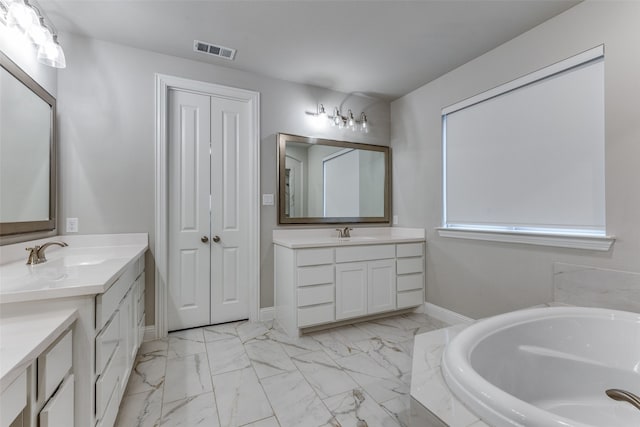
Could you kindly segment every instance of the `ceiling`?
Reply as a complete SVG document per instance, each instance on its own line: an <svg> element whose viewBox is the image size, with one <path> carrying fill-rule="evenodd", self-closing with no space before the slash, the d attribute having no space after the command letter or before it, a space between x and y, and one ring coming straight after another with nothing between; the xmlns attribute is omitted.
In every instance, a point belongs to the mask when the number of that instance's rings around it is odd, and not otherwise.
<svg viewBox="0 0 640 427"><path fill-rule="evenodd" d="M434 1L366 0L334 1L309 0L287 1L263 0L178 0L174 1L156 0L41 0L37 2L58 30L166 54L257 73L290 81L318 86L346 93L357 93L393 100L413 90L505 42L579 3L572 0L452 0ZM193 52L194 39L238 49L235 60L231 61Z"/></svg>

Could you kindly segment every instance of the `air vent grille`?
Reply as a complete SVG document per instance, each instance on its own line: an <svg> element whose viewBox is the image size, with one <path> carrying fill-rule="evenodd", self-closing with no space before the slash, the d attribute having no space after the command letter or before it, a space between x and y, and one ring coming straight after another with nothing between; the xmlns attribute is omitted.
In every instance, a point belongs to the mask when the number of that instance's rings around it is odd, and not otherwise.
<svg viewBox="0 0 640 427"><path fill-rule="evenodd" d="M234 59L237 50L234 49L213 44L196 40L194 40L194 51L207 54L218 57L230 60Z"/></svg>

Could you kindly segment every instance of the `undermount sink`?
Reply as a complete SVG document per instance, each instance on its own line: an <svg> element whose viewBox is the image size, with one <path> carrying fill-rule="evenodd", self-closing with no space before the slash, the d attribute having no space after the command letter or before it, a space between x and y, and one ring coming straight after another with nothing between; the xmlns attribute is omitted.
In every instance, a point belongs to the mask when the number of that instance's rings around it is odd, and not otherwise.
<svg viewBox="0 0 640 427"><path fill-rule="evenodd" d="M449 388L470 410L491 426L570 427L612 426L623 427L640 426L640 409L633 404L634 396L640 395L640 314L606 309L575 307L553 307L517 311L479 321L464 330L452 340L445 350L442 361L442 373ZM620 401L610 397L612 389L630 393Z"/></svg>
<svg viewBox="0 0 640 427"><path fill-rule="evenodd" d="M376 238L375 237L363 236L352 236L350 237L340 237L339 236L338 241L356 242L363 241L369 241L376 240Z"/></svg>

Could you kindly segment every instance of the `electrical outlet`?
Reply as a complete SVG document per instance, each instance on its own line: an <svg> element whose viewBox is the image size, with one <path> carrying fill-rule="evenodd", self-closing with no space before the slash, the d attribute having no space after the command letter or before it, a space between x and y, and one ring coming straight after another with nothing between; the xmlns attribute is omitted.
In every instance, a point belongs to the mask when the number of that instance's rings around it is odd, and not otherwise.
<svg viewBox="0 0 640 427"><path fill-rule="evenodd" d="M393 225L398 225L399 223L398 215L393 215Z"/></svg>
<svg viewBox="0 0 640 427"><path fill-rule="evenodd" d="M66 221L66 232L70 233L74 233L78 232L79 223L78 218L67 218Z"/></svg>
<svg viewBox="0 0 640 427"><path fill-rule="evenodd" d="M270 206L274 205L274 194L263 194L262 197L262 204L265 206Z"/></svg>

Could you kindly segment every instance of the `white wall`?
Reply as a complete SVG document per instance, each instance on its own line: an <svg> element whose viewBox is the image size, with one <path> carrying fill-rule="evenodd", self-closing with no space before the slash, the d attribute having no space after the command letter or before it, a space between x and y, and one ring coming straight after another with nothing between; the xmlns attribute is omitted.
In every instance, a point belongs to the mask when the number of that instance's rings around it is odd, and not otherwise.
<svg viewBox="0 0 640 427"><path fill-rule="evenodd" d="M389 107L388 103L264 77L254 74L63 33L59 38L66 54L67 68L59 73L58 81L61 155L60 166L61 181L60 218L78 217L80 233L149 232L151 248L154 241L154 72L259 91L261 95L261 193L276 193L276 134L280 132L333 139L350 139L355 141L383 145L389 145ZM304 111L316 111L316 103L322 103L329 109L347 99L345 106L355 111L365 110L372 125L372 132L364 136L334 129L315 129L314 121ZM277 222L276 205L261 208L261 307L268 307L273 305L273 254L271 236ZM147 274L147 323L153 322L153 274ZM154 271L152 253L147 260L147 273Z"/></svg>
<svg viewBox="0 0 640 427"><path fill-rule="evenodd" d="M560 262L636 272L640 272L640 138L639 114L640 110L640 30L640 2L586 1L573 8L392 103L391 110L392 128L394 211L403 226L425 227L427 231L427 301L474 318L491 315L552 300L553 273L552 262ZM441 108L598 45L605 43L606 170L606 200L607 232L618 237L613 249L608 253L441 238L437 236L434 228L441 225L442 200L441 137Z"/></svg>

